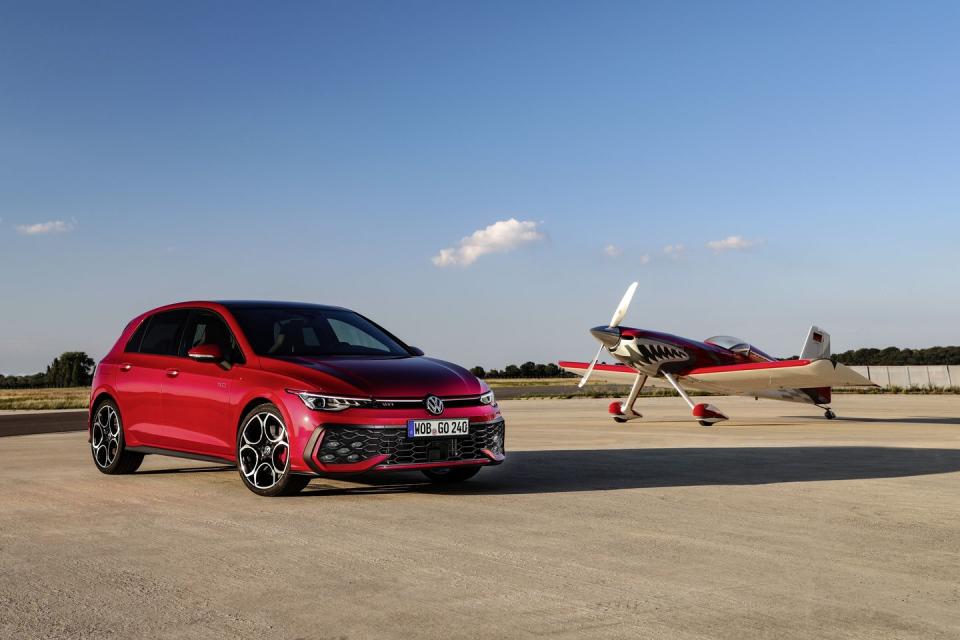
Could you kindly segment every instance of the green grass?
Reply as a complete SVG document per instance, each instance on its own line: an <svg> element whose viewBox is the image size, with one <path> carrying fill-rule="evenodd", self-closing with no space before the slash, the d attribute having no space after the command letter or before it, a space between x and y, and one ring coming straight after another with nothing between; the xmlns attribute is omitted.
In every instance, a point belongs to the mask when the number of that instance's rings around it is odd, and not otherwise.
<svg viewBox="0 0 960 640"><path fill-rule="evenodd" d="M14 389L0 389L0 410L46 410L69 409L85 409L89 400L90 388L86 387L70 388Z"/></svg>
<svg viewBox="0 0 960 640"><path fill-rule="evenodd" d="M879 394L888 395L900 394L923 395L960 395L960 387L946 387L942 388L921 386L922 387L907 387L891 386L889 387L845 388L835 388L832 392L837 393L866 394Z"/></svg>
<svg viewBox="0 0 960 640"><path fill-rule="evenodd" d="M531 379L513 378L501 378L485 379L485 382L493 389L507 387L512 388L532 386L566 386L575 385L579 382L579 378L575 377L570 377L566 378L535 378Z"/></svg>
<svg viewBox="0 0 960 640"><path fill-rule="evenodd" d="M585 388L572 390L559 388L555 390L539 389L526 391L522 389L518 392L508 395L497 396L503 399L520 399L562 399L585 398L622 398L629 394L630 386L617 387L613 386L603 387L593 387L589 385ZM642 397L679 397L673 389L644 389L641 394ZM690 392L690 396L699 396L716 395L705 392Z"/></svg>

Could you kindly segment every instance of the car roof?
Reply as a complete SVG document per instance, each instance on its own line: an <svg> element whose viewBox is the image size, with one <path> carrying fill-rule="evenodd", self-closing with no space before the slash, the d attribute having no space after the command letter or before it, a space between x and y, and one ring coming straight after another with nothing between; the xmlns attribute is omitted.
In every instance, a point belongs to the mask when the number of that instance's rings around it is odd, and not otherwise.
<svg viewBox="0 0 960 640"><path fill-rule="evenodd" d="M223 306L229 309L282 309L297 308L301 309L308 308L327 310L347 310L346 308L337 306L312 303L284 301L242 300L221 300L212 302Z"/></svg>

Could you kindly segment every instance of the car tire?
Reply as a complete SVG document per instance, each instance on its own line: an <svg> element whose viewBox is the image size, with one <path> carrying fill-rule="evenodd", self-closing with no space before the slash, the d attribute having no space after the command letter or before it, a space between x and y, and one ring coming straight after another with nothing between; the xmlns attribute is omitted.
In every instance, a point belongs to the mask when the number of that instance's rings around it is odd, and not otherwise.
<svg viewBox="0 0 960 640"><path fill-rule="evenodd" d="M463 482L475 476L480 470L480 465L470 466L450 467L422 470L422 473L432 482L438 484L453 484Z"/></svg>
<svg viewBox="0 0 960 640"><path fill-rule="evenodd" d="M130 474L135 472L142 463L144 454L126 450L122 419L119 409L113 400L105 400L97 404L91 420L90 440L92 457L98 470L105 474L112 475Z"/></svg>
<svg viewBox="0 0 960 640"><path fill-rule="evenodd" d="M266 403L254 407L244 416L237 434L236 454L238 470L242 481L249 490L258 495L268 497L294 495L306 487L311 477L294 473L290 470L291 453L287 428L282 415L275 405Z"/></svg>

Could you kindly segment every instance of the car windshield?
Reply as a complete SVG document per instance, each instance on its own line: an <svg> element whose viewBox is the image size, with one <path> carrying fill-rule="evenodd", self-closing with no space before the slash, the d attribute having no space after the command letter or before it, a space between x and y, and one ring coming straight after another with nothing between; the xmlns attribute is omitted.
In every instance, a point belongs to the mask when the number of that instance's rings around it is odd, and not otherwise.
<svg viewBox="0 0 960 640"><path fill-rule="evenodd" d="M235 308L231 310L255 352L264 356L407 356L412 355L399 341L371 322L354 312L342 309L312 307L266 308Z"/></svg>

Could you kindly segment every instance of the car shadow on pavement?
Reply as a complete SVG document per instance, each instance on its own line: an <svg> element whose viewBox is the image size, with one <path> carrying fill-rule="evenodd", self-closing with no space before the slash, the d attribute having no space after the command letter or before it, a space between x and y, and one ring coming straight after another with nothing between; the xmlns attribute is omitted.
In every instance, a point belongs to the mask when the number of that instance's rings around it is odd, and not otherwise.
<svg viewBox="0 0 960 640"><path fill-rule="evenodd" d="M771 447L562 450L510 452L503 466L483 470L473 479L461 484L444 486L431 484L413 474L389 473L354 478L366 486L354 487L325 486L318 479L304 491L304 495L342 495L412 491L447 493L462 495L521 494L612 490L638 488L724 485L743 485L907 477L960 471L960 450L849 446L832 447Z"/></svg>
<svg viewBox="0 0 960 640"><path fill-rule="evenodd" d="M878 418L858 417L838 416L833 420L839 422L841 421L855 423L859 422L866 423L892 423L915 424L930 424L953 425L960 425L960 418L942 417L930 417ZM783 416L787 418L808 419L811 416Z"/></svg>
<svg viewBox="0 0 960 640"><path fill-rule="evenodd" d="M169 468L160 469L138 470L135 475L169 474L188 473L203 473L229 471L235 471L236 467L232 465L216 465L218 466L200 467L191 467Z"/></svg>

